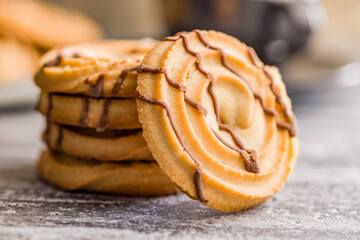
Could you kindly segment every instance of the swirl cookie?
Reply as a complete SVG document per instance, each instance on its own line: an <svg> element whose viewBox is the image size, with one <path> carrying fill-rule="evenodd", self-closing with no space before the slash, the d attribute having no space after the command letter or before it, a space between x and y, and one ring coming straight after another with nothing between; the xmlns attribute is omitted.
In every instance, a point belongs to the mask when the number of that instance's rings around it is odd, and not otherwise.
<svg viewBox="0 0 360 240"><path fill-rule="evenodd" d="M278 71L275 67L264 66L253 50L233 37L218 32L195 30L189 33L182 32L173 37L166 38L145 56L139 71L137 94L137 103L139 119L143 127L143 135L154 157L161 168L180 189L192 198L196 199L213 208L231 212L246 209L260 204L282 188L295 164L298 148L294 116L291 110L291 104Z"/></svg>
<svg viewBox="0 0 360 240"><path fill-rule="evenodd" d="M119 194L129 196L157 196L177 193L178 191L174 185L155 163L138 162L116 163L106 163L93 160L85 160L61 154L57 154L46 151L42 153L38 162L38 170L41 177L46 181L56 186L65 190L83 190Z"/></svg>
<svg viewBox="0 0 360 240"><path fill-rule="evenodd" d="M35 77L36 84L43 90L49 92L58 92L70 94L78 94L85 95L96 98L103 97L119 97L124 98L135 97L137 73L136 71L141 61L147 52L152 49L156 42L152 40L123 40L113 41L109 40L71 46L58 50L53 50L47 53L41 60L43 67L41 67Z"/></svg>
<svg viewBox="0 0 360 240"><path fill-rule="evenodd" d="M56 46L66 45L81 42L98 39L102 37L102 32L99 26L92 20L80 13L72 10L67 10L52 4L31 0L0 0L0 27L8 30L12 32L22 39L30 41L41 47L46 49Z"/></svg>
<svg viewBox="0 0 360 240"><path fill-rule="evenodd" d="M41 113L47 117L48 121L60 124L101 129L134 129L141 128L138 118L136 104L136 100L133 98L128 99L102 98L93 98L77 95L69 95L41 92L39 100L38 109Z"/></svg>
<svg viewBox="0 0 360 240"><path fill-rule="evenodd" d="M70 127L72 126L58 125L53 123L49 123L44 133L43 138L50 149L56 152L61 152L69 155L87 159L96 159L102 161L113 161L136 160L154 161L153 157L145 141L142 136L142 129L126 130L106 130L99 132L94 129L88 128Z"/></svg>

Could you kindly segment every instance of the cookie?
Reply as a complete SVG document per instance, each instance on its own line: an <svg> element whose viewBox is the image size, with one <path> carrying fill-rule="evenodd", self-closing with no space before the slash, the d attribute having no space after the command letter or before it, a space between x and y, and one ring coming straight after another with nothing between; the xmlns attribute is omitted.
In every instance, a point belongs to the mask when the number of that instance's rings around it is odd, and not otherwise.
<svg viewBox="0 0 360 240"><path fill-rule="evenodd" d="M30 46L26 44L21 42L14 38L4 38L0 36L0 84L4 83L8 83L20 81L27 80L31 79L35 71L38 66L38 53Z"/></svg>
<svg viewBox="0 0 360 240"><path fill-rule="evenodd" d="M42 153L38 162L38 171L41 177L47 182L65 190L82 190L109 193L118 194L128 196L157 196L173 194L178 192L177 188L161 170L156 163L150 162L139 162L133 161L129 162L115 163L106 162L106 163L93 160L86 160L69 156L62 154L54 153L46 151Z"/></svg>
<svg viewBox="0 0 360 240"><path fill-rule="evenodd" d="M0 27L8 30L14 33L20 38L30 41L34 43L42 48L47 49L56 46L66 45L81 42L98 39L102 38L102 31L98 25L89 18L80 13L73 10L68 10L52 4L31 0L0 0Z"/></svg>
<svg viewBox="0 0 360 240"><path fill-rule="evenodd" d="M70 94L81 94L96 98L101 97L119 97L124 98L135 97L136 81L137 75L136 71L145 54L154 46L156 42L152 40L147 40L108 40L71 46L58 50L53 50L46 54L41 60L42 65L35 77L36 84L43 90L49 92L58 92Z"/></svg>
<svg viewBox="0 0 360 240"><path fill-rule="evenodd" d="M124 130L106 130L99 132L91 128L81 128L55 124L49 122L43 136L43 140L47 143L49 149L69 155L87 159L95 159L101 161L115 161L134 160L155 161L145 141L142 136L142 129Z"/></svg>
<svg viewBox="0 0 360 240"><path fill-rule="evenodd" d="M38 110L47 117L48 121L60 124L101 129L134 129L141 128L138 118L136 105L136 101L134 98L126 99L94 98L77 95L69 95L41 92L38 105Z"/></svg>
<svg viewBox="0 0 360 240"><path fill-rule="evenodd" d="M260 204L282 188L294 166L298 151L298 142L296 136L295 118L291 110L291 103L277 68L263 65L252 49L234 38L220 32L195 30L189 33L183 32L165 39L146 55L138 72L137 104L139 119L143 127L143 135L154 157L163 171L182 191L212 208L230 212L246 209Z"/></svg>
<svg viewBox="0 0 360 240"><path fill-rule="evenodd" d="M103 59L108 59L117 60L122 59L125 57L133 56L134 57L142 57L152 49L157 42L158 41L148 38L136 40L110 40L112 39L100 40L94 41L71 45L65 46L66 47L55 48L45 53L42 57L40 63L42 65L57 58L58 56L80 58L84 57L88 58Z"/></svg>

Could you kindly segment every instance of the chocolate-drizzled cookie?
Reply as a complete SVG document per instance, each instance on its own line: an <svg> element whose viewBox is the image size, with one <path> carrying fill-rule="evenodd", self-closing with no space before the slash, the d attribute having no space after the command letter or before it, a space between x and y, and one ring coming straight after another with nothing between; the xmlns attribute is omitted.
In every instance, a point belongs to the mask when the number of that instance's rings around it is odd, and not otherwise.
<svg viewBox="0 0 360 240"><path fill-rule="evenodd" d="M237 211L252 207L268 199L283 186L295 163L298 150L295 119L291 109L291 104L278 71L275 67L264 66L252 49L234 38L220 32L195 30L189 33L181 32L175 36L166 38L146 55L138 71L137 104L140 122L143 127L144 136L157 162L170 179L191 197L221 211Z"/></svg>
<svg viewBox="0 0 360 240"><path fill-rule="evenodd" d="M95 98L105 97L108 98L127 98L135 96L136 82L137 75L136 71L146 53L152 49L156 42L148 39L146 40L106 40L69 46L64 48L51 50L42 57L41 62L41 67L35 76L35 83L43 90L49 92L59 92L69 94L79 94Z"/></svg>

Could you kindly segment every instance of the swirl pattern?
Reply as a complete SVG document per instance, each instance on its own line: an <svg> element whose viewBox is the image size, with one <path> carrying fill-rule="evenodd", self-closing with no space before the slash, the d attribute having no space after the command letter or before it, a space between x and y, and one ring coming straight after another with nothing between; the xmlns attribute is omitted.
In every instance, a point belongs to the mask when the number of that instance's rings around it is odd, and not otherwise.
<svg viewBox="0 0 360 240"><path fill-rule="evenodd" d="M176 36L166 38L145 57L139 70L138 85L138 106L139 118L144 130L144 136L156 160L168 176L185 192L192 198L196 198L213 208L225 211L235 211L255 206L270 197L283 186L295 163L298 148L296 136L295 119L291 111L291 104L277 68L263 65L252 49L230 36L217 32L196 30L190 33L181 33Z"/></svg>

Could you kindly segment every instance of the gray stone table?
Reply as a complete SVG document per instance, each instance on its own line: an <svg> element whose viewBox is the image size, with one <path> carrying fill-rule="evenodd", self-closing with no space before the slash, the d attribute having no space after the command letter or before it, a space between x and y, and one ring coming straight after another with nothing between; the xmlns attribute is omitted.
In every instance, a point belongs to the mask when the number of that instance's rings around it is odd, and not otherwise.
<svg viewBox="0 0 360 240"><path fill-rule="evenodd" d="M360 239L360 87L344 90L293 96L295 112L299 120L301 152L296 168L286 186L270 200L259 206L243 212L229 214L214 210L188 198L182 194L175 196L156 198L131 198L78 192L74 193L65 192L48 185L39 179L35 169L36 158L43 147L39 139L44 122L40 115L30 110L3 110L0 114L0 239L136 239L268 239Z"/></svg>

